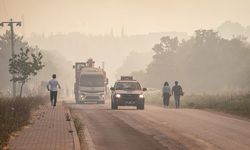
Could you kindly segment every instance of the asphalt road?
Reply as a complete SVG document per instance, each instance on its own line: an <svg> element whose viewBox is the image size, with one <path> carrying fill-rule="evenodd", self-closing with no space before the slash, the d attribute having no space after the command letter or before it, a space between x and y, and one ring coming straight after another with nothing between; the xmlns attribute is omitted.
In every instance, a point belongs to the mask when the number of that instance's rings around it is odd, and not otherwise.
<svg viewBox="0 0 250 150"><path fill-rule="evenodd" d="M160 107L145 105L145 110L136 110L135 107L119 107L119 110L110 110L110 104L86 104L82 105L76 104L70 104L73 109L73 112L78 115L84 125L88 130L94 146L94 149L99 150L168 150L183 150L188 149L196 150L209 149L216 150L214 149L235 150L250 150L250 123L248 120L244 120L230 116L206 111L190 109L165 109Z"/></svg>

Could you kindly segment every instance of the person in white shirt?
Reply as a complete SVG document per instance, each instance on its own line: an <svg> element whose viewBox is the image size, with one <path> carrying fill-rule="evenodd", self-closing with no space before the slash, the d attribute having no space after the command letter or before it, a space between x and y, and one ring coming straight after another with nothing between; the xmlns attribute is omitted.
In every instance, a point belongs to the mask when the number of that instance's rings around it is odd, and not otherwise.
<svg viewBox="0 0 250 150"><path fill-rule="evenodd" d="M169 104L169 100L171 95L171 89L168 82L165 82L162 90L163 96L163 100L164 108L167 108Z"/></svg>
<svg viewBox="0 0 250 150"><path fill-rule="evenodd" d="M48 92L49 90L50 92L50 96L51 104L53 107L53 109L56 105L57 101L57 93L58 87L60 90L60 85L58 81L56 79L56 74L53 74L52 77L51 81L50 79L47 85Z"/></svg>

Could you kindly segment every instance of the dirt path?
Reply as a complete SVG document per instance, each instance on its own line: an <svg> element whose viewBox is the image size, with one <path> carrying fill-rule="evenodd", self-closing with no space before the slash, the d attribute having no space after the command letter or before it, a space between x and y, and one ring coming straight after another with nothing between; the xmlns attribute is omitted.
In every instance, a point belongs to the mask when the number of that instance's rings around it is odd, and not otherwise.
<svg viewBox="0 0 250 150"><path fill-rule="evenodd" d="M120 107L119 110L110 110L110 104L98 105L93 104L89 105L76 105L72 104L75 113L77 113L89 131L90 135L97 150L103 150L110 149L108 150L124 149L135 150L142 149L147 150L174 149L195 149L199 150L204 149L218 149L233 150L237 149L246 150L250 150L250 122L234 118L205 111L189 109L165 109L158 107L146 105L145 110L137 110L132 107Z"/></svg>

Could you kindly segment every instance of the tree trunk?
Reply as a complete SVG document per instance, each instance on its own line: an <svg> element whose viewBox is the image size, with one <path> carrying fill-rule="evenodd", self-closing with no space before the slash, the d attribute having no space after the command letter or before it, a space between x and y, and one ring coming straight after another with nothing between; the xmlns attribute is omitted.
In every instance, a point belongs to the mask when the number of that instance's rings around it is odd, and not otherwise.
<svg viewBox="0 0 250 150"><path fill-rule="evenodd" d="M22 96L22 92L23 86L25 82L22 82L20 92L20 99Z"/></svg>

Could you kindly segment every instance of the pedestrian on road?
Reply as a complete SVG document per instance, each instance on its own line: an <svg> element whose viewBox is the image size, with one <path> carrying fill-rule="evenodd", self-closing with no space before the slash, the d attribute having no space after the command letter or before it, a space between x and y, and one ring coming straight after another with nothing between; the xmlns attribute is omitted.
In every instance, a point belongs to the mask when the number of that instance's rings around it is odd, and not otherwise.
<svg viewBox="0 0 250 150"><path fill-rule="evenodd" d="M51 81L50 79L47 85L47 88L49 92L50 90L50 94L51 106L53 106L53 109L56 105L57 101L57 91L58 91L57 87L60 89L61 88L59 83L56 79L56 74L53 74L52 77Z"/></svg>
<svg viewBox="0 0 250 150"><path fill-rule="evenodd" d="M175 103L176 108L179 108L180 106L180 97L184 95L183 90L182 92L182 88L179 84L178 86L178 81L175 81L175 84L172 88L172 95L174 95Z"/></svg>
<svg viewBox="0 0 250 150"><path fill-rule="evenodd" d="M168 82L165 82L163 87L162 90L163 96L163 100L164 108L167 108L169 104L169 100L171 95L171 89Z"/></svg>

